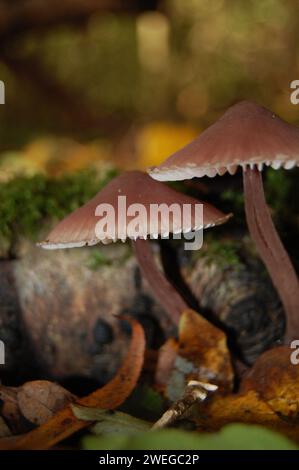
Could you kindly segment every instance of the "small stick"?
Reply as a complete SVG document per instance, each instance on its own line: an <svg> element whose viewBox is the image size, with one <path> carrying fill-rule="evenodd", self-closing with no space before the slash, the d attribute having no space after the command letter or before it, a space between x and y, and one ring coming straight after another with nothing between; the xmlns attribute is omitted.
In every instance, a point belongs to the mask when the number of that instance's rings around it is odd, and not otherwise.
<svg viewBox="0 0 299 470"><path fill-rule="evenodd" d="M196 380L191 380L187 385L184 393L182 397L178 400L172 404L172 405L152 427L152 430L164 428L169 426L182 417L190 407L199 401L200 402L204 401L207 397L209 392L213 392L217 390L218 386L213 384L201 382Z"/></svg>

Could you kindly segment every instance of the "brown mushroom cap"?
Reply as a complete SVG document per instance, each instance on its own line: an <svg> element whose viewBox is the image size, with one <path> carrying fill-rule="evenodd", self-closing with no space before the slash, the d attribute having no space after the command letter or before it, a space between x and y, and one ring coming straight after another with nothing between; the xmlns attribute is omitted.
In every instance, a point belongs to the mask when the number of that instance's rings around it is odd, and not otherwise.
<svg viewBox="0 0 299 470"><path fill-rule="evenodd" d="M115 208L116 222L118 218L118 196L127 196L126 207L139 202L146 208L147 219L149 219L149 212L150 204L165 204L169 206L174 203L181 205L189 204L194 208L195 204L203 203L203 221L204 225L199 227L195 226L195 211L192 210L192 225L187 227L184 220L173 218L170 224L171 233L178 233L205 228L223 223L231 216L224 214L212 206L208 204L178 192L161 183L155 181L146 174L139 171L130 171L115 178L91 200L61 221L50 233L45 241L38 246L49 249L80 247L87 245L94 245L100 242L107 243L121 239L134 238L128 226L129 222L136 216L122 216L122 234L114 233L103 233L103 237L97 238L94 228L101 217L95 215L96 207L101 204L110 204ZM149 227L148 220L143 221L144 225L141 230L143 239L152 236L156 239L160 235L166 236L163 219L155 227Z"/></svg>
<svg viewBox="0 0 299 470"><path fill-rule="evenodd" d="M253 102L243 101L228 109L221 118L203 132L192 142L168 158L160 165L149 170L150 176L159 181L191 179L195 177L223 175L227 170L230 174L234 174L239 166L244 167L249 164L252 169L256 164L260 172L264 165L271 166L276 169L281 168L290 169L299 164L299 128L287 123L267 109Z"/></svg>

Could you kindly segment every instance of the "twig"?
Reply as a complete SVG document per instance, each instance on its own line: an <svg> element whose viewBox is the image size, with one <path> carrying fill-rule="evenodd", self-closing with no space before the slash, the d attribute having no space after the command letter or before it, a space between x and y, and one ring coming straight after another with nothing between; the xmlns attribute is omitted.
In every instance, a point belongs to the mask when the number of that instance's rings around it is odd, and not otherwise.
<svg viewBox="0 0 299 470"><path fill-rule="evenodd" d="M191 380L187 385L184 393L182 397L177 401L173 403L169 410L167 410L157 422L152 426L152 430L156 429L160 429L169 426L182 417L188 410L193 405L197 402L203 402L207 397L209 392L215 392L218 388L218 386L213 384L200 382L201 381Z"/></svg>

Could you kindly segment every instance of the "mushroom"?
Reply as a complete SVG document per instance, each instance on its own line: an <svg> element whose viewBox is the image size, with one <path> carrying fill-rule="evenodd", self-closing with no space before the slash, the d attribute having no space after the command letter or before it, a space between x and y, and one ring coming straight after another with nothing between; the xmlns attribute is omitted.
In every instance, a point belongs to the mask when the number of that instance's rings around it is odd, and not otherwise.
<svg viewBox="0 0 299 470"><path fill-rule="evenodd" d="M148 282L156 298L166 311L173 323L178 324L181 312L189 307L157 267L147 237L157 238L161 236L166 237L171 232L176 234L188 231L198 230L224 223L231 215L226 215L207 203L203 203L203 216L202 225L196 225L197 220L194 209L200 202L150 178L147 174L139 171L129 171L113 179L91 200L58 223L50 233L45 241L37 244L43 248L47 249L70 248L95 245L100 242L108 243L120 240L124 242L127 238L131 239L141 271ZM168 221L161 218L153 224L150 218L150 212L152 205L161 205L170 208L172 204L176 204L183 210L183 205L188 204L192 208L190 221L184 219L183 212L178 217L174 211L168 228ZM105 221L104 212L109 212L109 207L114 210L113 223L104 229ZM133 228L138 203L144 208L138 216L138 238ZM126 196L126 208L123 201L118 196ZM131 208L129 213L127 208Z"/></svg>
<svg viewBox="0 0 299 470"><path fill-rule="evenodd" d="M279 294L287 317L287 325L285 335L285 343L289 342L295 338L299 338L299 290L298 277L286 251L278 235L272 220L269 209L265 200L261 172L264 166L270 166L275 169L283 168L290 169L299 165L299 129L285 122L269 110L253 102L243 101L229 108L222 117L207 129L192 142L168 158L159 166L149 170L150 175L155 179L160 181L189 179L195 177L222 175L226 172L234 175L238 167L242 167L245 199L245 207L247 222L251 236Z"/></svg>

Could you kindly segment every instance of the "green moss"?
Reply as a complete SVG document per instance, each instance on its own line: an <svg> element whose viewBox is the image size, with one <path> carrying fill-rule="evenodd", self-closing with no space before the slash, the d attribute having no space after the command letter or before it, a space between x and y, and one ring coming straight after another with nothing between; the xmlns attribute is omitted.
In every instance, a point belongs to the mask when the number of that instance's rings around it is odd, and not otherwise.
<svg viewBox="0 0 299 470"><path fill-rule="evenodd" d="M275 212L279 214L280 212L285 211L288 206L288 201L289 197L292 192L292 181L287 171L283 169L279 170L274 170L269 168L267 172L266 180L265 185L265 189L267 200L271 207Z"/></svg>
<svg viewBox="0 0 299 470"><path fill-rule="evenodd" d="M104 266L109 266L112 264L112 260L107 257L100 249L97 250L92 252L87 261L87 266L92 270L96 270L101 267Z"/></svg>
<svg viewBox="0 0 299 470"><path fill-rule="evenodd" d="M266 198L267 202L277 215L279 216L287 210L294 209L291 203L295 193L297 194L297 190L298 172L296 175L296 170L289 172L283 169L277 170L270 168L268 168L265 173L265 180L264 185ZM239 215L244 213L244 196L243 191L228 189L222 193L221 198L224 202L228 202L230 205L230 210Z"/></svg>
<svg viewBox="0 0 299 470"><path fill-rule="evenodd" d="M4 246L8 242L13 243L14 240L23 237L35 239L41 228L47 221L60 219L86 202L98 192L116 173L114 170L110 170L103 176L99 176L94 170L88 170L58 179L51 179L41 175L30 177L18 177L8 182L0 184L0 243Z"/></svg>
<svg viewBox="0 0 299 470"><path fill-rule="evenodd" d="M230 203L230 210L234 213L235 213L239 214L243 212L244 208L244 193L236 190L234 190L229 189L224 191L221 195L221 199L226 202Z"/></svg>
<svg viewBox="0 0 299 470"><path fill-rule="evenodd" d="M156 420L160 417L164 410L164 401L162 397L158 392L145 383L136 387L130 396L122 406L122 411L133 415L143 419L150 420Z"/></svg>
<svg viewBox="0 0 299 470"><path fill-rule="evenodd" d="M121 266L129 259L132 254L132 251L129 243L127 242L124 244L120 242L115 244L111 244L104 246L98 245L93 249L89 249L90 254L87 260L87 267L90 269L95 271L100 268L104 266L109 266L114 265Z"/></svg>
<svg viewBox="0 0 299 470"><path fill-rule="evenodd" d="M223 268L227 266L237 266L241 265L241 262L239 254L240 247L237 241L233 240L217 240L211 237L205 237L205 246L202 250L198 250L195 254L196 257L204 257L208 263L212 263L217 262L217 266L222 266Z"/></svg>

